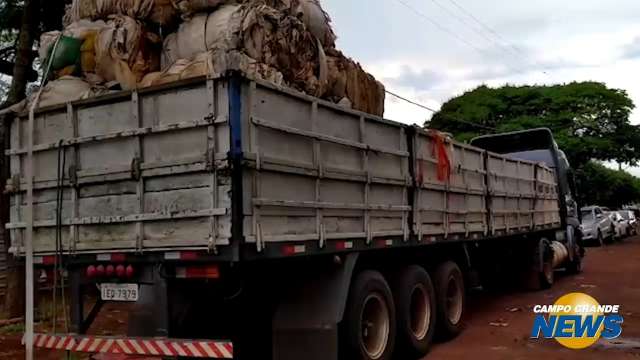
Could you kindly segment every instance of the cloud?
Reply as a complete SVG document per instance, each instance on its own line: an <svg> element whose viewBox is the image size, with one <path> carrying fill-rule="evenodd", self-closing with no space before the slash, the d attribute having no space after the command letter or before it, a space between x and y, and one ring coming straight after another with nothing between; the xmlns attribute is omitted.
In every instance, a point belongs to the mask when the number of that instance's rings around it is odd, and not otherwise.
<svg viewBox="0 0 640 360"><path fill-rule="evenodd" d="M399 70L399 75L391 77L389 76L382 77L382 82L396 86L413 88L421 90L430 90L432 89L442 82L446 80L446 77L440 72L434 71L430 69L425 69L415 70L404 64Z"/></svg>
<svg viewBox="0 0 640 360"><path fill-rule="evenodd" d="M640 58L640 36L638 36L630 43L625 46L624 45L623 54L623 59L633 59Z"/></svg>

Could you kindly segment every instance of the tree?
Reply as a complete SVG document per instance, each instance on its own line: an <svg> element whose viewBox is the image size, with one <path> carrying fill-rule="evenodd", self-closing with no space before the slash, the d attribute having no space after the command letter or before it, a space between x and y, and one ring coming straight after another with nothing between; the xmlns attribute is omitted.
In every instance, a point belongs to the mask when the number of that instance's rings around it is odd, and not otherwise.
<svg viewBox="0 0 640 360"><path fill-rule="evenodd" d="M7 97L0 105L0 109L13 105L26 97L26 91L28 83L37 80L37 74L33 67L36 56L35 46L42 31L58 30L62 29L62 20L65 4L65 0L4 0L0 6L0 72L11 76L11 82L8 91L0 92ZM11 317L23 315L24 293L24 270L20 263L16 262L7 252L9 238L6 230L0 233L4 239L5 247L4 251L8 260L7 285L6 295L4 301L4 309L6 314ZM2 196L0 207L0 224L8 223L9 206L6 194ZM2 157L0 164L0 185L3 189L9 174L6 158ZM6 119L0 118L0 137L2 149L7 147L6 140L8 131ZM0 84L6 83L5 79L1 79ZM12 73L6 74L10 68Z"/></svg>
<svg viewBox="0 0 640 360"><path fill-rule="evenodd" d="M552 130L560 147L566 152L573 166L580 168L591 160L614 161L633 164L640 160L640 127L629 124L629 116L635 105L624 90L606 88L604 84L596 82L575 82L570 84L549 86L507 86L496 88L481 86L445 103L426 126L452 133L459 139L465 141L475 136L491 132L500 132L520 130L538 127L547 127Z"/></svg>
<svg viewBox="0 0 640 360"><path fill-rule="evenodd" d="M62 18L64 14L65 6L69 1L63 0L4 0L0 5L0 77L0 86L7 82L7 76L11 79L9 87L0 92L4 96L0 98L0 109L14 104L22 100L26 95L27 84L38 80L38 72L33 68L34 60L37 56L35 46L42 32L62 29Z"/></svg>
<svg viewBox="0 0 640 360"><path fill-rule="evenodd" d="M594 162L590 162L577 171L577 185L579 189L585 189L579 193L579 203L585 205L597 204L615 209L632 203L640 199L640 179L624 171L610 169L600 164Z"/></svg>

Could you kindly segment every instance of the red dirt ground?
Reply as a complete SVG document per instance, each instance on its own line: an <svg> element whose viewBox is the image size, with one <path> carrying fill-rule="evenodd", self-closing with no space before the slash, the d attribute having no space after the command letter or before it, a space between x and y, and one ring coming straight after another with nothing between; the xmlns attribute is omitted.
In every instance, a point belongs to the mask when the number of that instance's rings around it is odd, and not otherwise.
<svg viewBox="0 0 640 360"><path fill-rule="evenodd" d="M560 277L552 289L540 292L516 293L501 295L478 293L471 296L466 329L459 337L452 341L436 345L426 359L435 359L460 360L472 357L487 360L543 359L547 360L634 359L640 359L640 238L636 237L602 248L588 248L584 272L580 275ZM602 304L621 304L621 313L624 317L623 330L619 344L612 344L602 340L591 348L584 350L572 350L564 348L553 339L529 339L534 316L531 308L537 304L553 304L560 296L572 292L581 292L591 295ZM507 326L494 326L499 324Z"/></svg>

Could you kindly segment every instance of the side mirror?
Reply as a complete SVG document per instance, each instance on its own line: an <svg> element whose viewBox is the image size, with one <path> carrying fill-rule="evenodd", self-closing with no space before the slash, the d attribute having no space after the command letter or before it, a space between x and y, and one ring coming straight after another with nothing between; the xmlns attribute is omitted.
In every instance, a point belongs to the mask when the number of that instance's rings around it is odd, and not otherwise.
<svg viewBox="0 0 640 360"><path fill-rule="evenodd" d="M598 219L602 219L603 217L603 215L601 214L599 214L595 217Z"/></svg>

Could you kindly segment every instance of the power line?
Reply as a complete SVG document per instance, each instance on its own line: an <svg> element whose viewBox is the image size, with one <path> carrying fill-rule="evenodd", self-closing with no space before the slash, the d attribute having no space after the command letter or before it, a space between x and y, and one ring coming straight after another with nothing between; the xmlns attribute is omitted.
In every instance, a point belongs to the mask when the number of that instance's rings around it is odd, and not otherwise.
<svg viewBox="0 0 640 360"><path fill-rule="evenodd" d="M396 0L397 2L416 14L418 16L429 23L436 27L441 31L446 33L462 43L468 46L485 57L489 55L482 49L476 46L472 43L466 39L462 37L456 33L450 30L425 14L412 6L403 0ZM520 73L524 73L524 69L519 69L509 64L505 63L505 65L515 71Z"/></svg>
<svg viewBox="0 0 640 360"><path fill-rule="evenodd" d="M491 127L476 123L456 118L438 111L430 107L409 99L394 92L385 89L386 93L406 102L413 105L429 111L433 113L439 113L439 115L449 120L464 124L485 130L496 131L496 128Z"/></svg>
<svg viewBox="0 0 640 360"><path fill-rule="evenodd" d="M440 2L436 0L431 0L432 2L445 12L454 18L459 22L473 31L477 35L481 37L487 41L496 45L503 51L509 54L514 55L513 50L499 41L500 39L497 40L485 34L486 30L482 27L479 28L469 23L464 17L457 14L449 8L445 6ZM530 62L527 58L517 53L515 53L516 56L524 60L528 63Z"/></svg>
<svg viewBox="0 0 640 360"><path fill-rule="evenodd" d="M386 93L406 102L411 104L429 111L433 113L437 113L439 111L427 106L406 98L393 92L386 90L385 91Z"/></svg>
<svg viewBox="0 0 640 360"><path fill-rule="evenodd" d="M511 43L498 33L498 32L482 21L471 12L466 9L455 0L449 0L453 5L475 22L485 30L493 35L498 39L505 43L508 48L512 50L516 54L520 56L524 59L526 59L526 53L515 45ZM543 70L542 73L548 76L548 73ZM542 67L540 64L534 61L535 64Z"/></svg>

